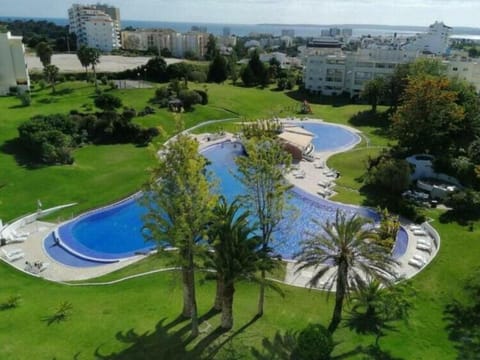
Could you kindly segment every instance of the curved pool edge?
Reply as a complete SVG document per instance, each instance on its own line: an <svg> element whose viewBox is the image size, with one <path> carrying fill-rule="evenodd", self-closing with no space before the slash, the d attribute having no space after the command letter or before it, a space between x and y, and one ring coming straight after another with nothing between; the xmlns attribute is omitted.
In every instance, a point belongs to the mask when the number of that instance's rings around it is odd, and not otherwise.
<svg viewBox="0 0 480 360"><path fill-rule="evenodd" d="M343 146L332 151L325 151L329 154L327 158L335 154L347 151L358 145L362 140L361 131L346 125L327 122L320 120L309 119L307 120L288 120L288 123L316 123L331 126L341 127L352 132L355 136L355 141L345 146ZM353 204L348 204L328 199L321 199L315 194L306 190L299 186L295 185L293 190L298 193L309 198L314 201L318 201L320 200L325 203L329 203L337 207L354 209L368 211L371 213L377 213L372 208ZM98 213L102 211L124 203L133 199L137 199L142 196L143 192L139 191L128 197L107 205L91 210L79 215L74 218L59 225L56 230L61 226L72 221L78 221L92 214ZM109 259L86 256L77 252L64 243L62 245L76 255L98 262L107 263L129 260L141 254L132 254ZM238 139L234 138L226 139L225 138L213 143L203 144L204 146L200 146L200 153L210 148L218 145L224 142L238 142Z"/></svg>

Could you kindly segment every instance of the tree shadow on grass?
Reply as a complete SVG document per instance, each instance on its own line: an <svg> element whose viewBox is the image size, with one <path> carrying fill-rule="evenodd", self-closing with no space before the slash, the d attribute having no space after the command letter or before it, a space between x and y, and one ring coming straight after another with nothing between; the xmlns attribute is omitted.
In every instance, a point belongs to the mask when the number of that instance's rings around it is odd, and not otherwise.
<svg viewBox="0 0 480 360"><path fill-rule="evenodd" d="M453 209L450 209L440 215L439 220L442 223L448 223L455 222L461 226L467 226L471 227L472 231L474 230L472 226L473 222L480 220L480 211L475 212L469 211L457 211Z"/></svg>
<svg viewBox="0 0 480 360"><path fill-rule="evenodd" d="M115 352L110 354L102 354L101 345L95 350L94 357L98 359L108 360L155 359L182 359L193 360L207 358L211 358L232 338L243 331L255 321L251 321L232 334L218 327L212 330L210 325L207 320L219 313L212 309L205 314L199 317L200 331L200 336L197 338L192 338L189 334L191 326L189 319L180 316L168 323L165 318L159 321L154 331L148 331L141 334L137 333L134 329L130 329L124 332L118 332L115 339L129 347L119 352ZM218 339L225 334L225 340L217 344ZM189 343L199 340L194 346L189 349Z"/></svg>
<svg viewBox="0 0 480 360"><path fill-rule="evenodd" d="M272 339L264 337L262 341L262 347L260 350L251 346L250 351L254 359L259 360L293 360L297 359L295 352L297 345L299 331L287 330L283 334L279 331L276 332ZM339 360L348 359L362 353L367 354L367 349L364 349L360 346L357 347L349 351L331 357L332 360ZM335 346L339 344L336 342Z"/></svg>
<svg viewBox="0 0 480 360"><path fill-rule="evenodd" d="M399 360L403 360L402 358L394 357L389 351L383 350L377 345L371 345L361 350L361 351L365 356L361 359L368 360Z"/></svg>
<svg viewBox="0 0 480 360"><path fill-rule="evenodd" d="M11 155L15 158L15 160L19 166L22 166L32 170L35 169L44 168L46 165L36 162L31 153L28 152L22 145L19 138L18 138L11 139L4 142L0 147L0 151L6 154Z"/></svg>
<svg viewBox="0 0 480 360"><path fill-rule="evenodd" d="M280 360L290 360L297 344L297 338L298 332L290 330L286 330L283 334L279 331L276 332L272 339L267 338L263 338L262 343L262 349L260 350L252 347L251 352L254 359L261 360L277 359Z"/></svg>
<svg viewBox="0 0 480 360"><path fill-rule="evenodd" d="M133 329L128 330L124 332L117 332L116 339L121 343L129 345L127 348L119 352L115 352L110 354L102 354L101 345L96 349L94 355L96 359L114 360L126 359L124 360L137 359L148 359L152 358L161 359L196 359L187 351L183 337L176 332L169 332L169 324L165 324L165 319L162 319L157 325L153 332L148 331L140 334Z"/></svg>
<svg viewBox="0 0 480 360"><path fill-rule="evenodd" d="M286 95L292 99L301 102L305 100L312 104L330 105L334 107L339 107L349 105L353 103L349 96L340 95L334 96L317 95L311 94L297 90L293 90L285 92Z"/></svg>
<svg viewBox="0 0 480 360"><path fill-rule="evenodd" d="M466 301L462 302L455 300L446 305L444 312L444 319L447 323L446 329L449 335L449 339L454 342L459 354L458 359L478 359L480 352L480 282L478 278L479 273L478 269L471 278L467 282L464 288L468 296Z"/></svg>

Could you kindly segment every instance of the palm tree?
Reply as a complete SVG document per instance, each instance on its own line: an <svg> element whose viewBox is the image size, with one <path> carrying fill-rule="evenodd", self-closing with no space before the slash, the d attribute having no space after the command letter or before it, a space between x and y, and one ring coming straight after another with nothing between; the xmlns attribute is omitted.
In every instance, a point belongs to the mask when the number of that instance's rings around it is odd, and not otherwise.
<svg viewBox="0 0 480 360"><path fill-rule="evenodd" d="M90 61L89 48L84 45L82 45L77 51L77 56L81 64L85 69L86 73L86 79L87 81L88 68L90 65Z"/></svg>
<svg viewBox="0 0 480 360"><path fill-rule="evenodd" d="M337 211L335 221L324 224L317 222L323 231L316 234L312 234L307 240L303 241L300 253L295 256L300 263L297 271L310 267L314 267L316 272L309 282L310 287L317 286L318 282L331 268L335 270L329 278L328 285L330 291L335 285L336 291L334 312L328 329L333 333L341 322L343 303L349 291L356 290L369 279L376 279L384 284L391 283L395 278L394 266L396 262L385 249L372 240L376 238L376 233L366 225L370 221L356 215L349 218L342 211Z"/></svg>
<svg viewBox="0 0 480 360"><path fill-rule="evenodd" d="M45 78L46 78L47 82L51 84L52 88L52 93L54 94L56 93L55 84L57 78L59 73L59 69L57 66L53 65L46 65L43 70Z"/></svg>
<svg viewBox="0 0 480 360"><path fill-rule="evenodd" d="M257 249L260 243L260 237L253 235L253 230L248 223L249 212L238 213L240 208L238 199L228 205L225 198L221 196L213 211L213 221L210 227L210 242L214 251L208 253L207 266L213 267L217 272L217 293L214 307L218 307L220 300L222 312L221 327L225 329L231 329L233 325L233 303L235 288L235 282L241 278L252 278L257 268Z"/></svg>
<svg viewBox="0 0 480 360"><path fill-rule="evenodd" d="M371 106L371 112L376 113L377 106L380 101L384 98L386 90L386 86L387 84L384 78L378 77L367 82L364 87L359 97L366 99Z"/></svg>
<svg viewBox="0 0 480 360"><path fill-rule="evenodd" d="M96 65L100 63L100 58L101 54L99 50L96 48L88 48L88 49L86 57L89 65L91 65L94 76L94 78L95 88L98 89L98 86L96 72Z"/></svg>
<svg viewBox="0 0 480 360"><path fill-rule="evenodd" d="M47 42L41 42L39 43L38 43L35 50L36 50L36 55L39 57L42 64L44 68L49 65L51 64L51 59L53 52L52 48L50 46Z"/></svg>

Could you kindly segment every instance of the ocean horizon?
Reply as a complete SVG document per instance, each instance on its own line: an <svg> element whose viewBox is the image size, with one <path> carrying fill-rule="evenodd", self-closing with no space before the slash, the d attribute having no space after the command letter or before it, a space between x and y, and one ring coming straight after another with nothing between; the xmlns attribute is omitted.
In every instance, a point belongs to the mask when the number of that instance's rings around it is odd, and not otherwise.
<svg viewBox="0 0 480 360"><path fill-rule="evenodd" d="M351 28L354 37L359 37L363 35L379 36L381 35L385 36L397 34L397 36L408 36L427 31L428 26L388 25L363 24L328 24L324 25L306 24L237 24L215 23L183 22L155 21L133 20L121 20L122 30L128 27L139 28L169 28L179 32L188 32L193 26L206 28L207 32L216 35L222 35L224 28L230 28L230 34L240 36L247 36L252 33L271 34L278 37L283 29L295 30L295 36L306 37L316 37L320 36L322 30L332 27L345 28ZM0 21L27 20L31 19L38 21L42 20L49 21L61 26L68 25L68 18L47 18L0 16ZM478 39L480 34L480 28L460 27L453 27L453 36L467 38Z"/></svg>

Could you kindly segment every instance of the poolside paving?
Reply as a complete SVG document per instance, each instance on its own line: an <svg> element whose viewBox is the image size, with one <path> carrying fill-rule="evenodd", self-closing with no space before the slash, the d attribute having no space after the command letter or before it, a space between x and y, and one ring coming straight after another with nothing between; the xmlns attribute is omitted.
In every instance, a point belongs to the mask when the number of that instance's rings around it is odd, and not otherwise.
<svg viewBox="0 0 480 360"><path fill-rule="evenodd" d="M19 242L13 242L1 247L8 251L15 249L21 249L25 253L25 257L12 262L6 261L2 256L2 259L19 270L31 275L54 281L70 281L90 279L115 271L133 263L145 257L140 255L121 262L81 268L69 266L59 262L49 256L44 248L43 241L59 224L37 221L18 229L23 232L28 232L28 237L25 241ZM26 261L33 265L35 262L48 263L46 269L38 274L33 274L30 272L26 271Z"/></svg>
<svg viewBox="0 0 480 360"><path fill-rule="evenodd" d="M49 264L47 268L36 276L53 281L70 281L91 279L115 271L142 259L145 255L138 255L119 262L89 267L75 267L66 265L51 258L44 249L43 240L59 225L41 221L36 221L17 230L29 233L28 238L22 242L8 244L2 247L7 251L15 248L23 250L25 254L25 258L10 262L2 258L6 262L20 270L28 273L25 269L26 261L31 263L40 262ZM346 150L345 148L337 151L329 151L315 152L313 162L303 160L296 164L296 171L301 171L306 175L302 178L295 177L293 172L287 175L287 179L295 186L315 196L324 197L317 193L321 188L318 182L331 182L333 186L335 179L324 174L328 169L325 162L332 155ZM408 228L409 222L402 221L409 238L406 252L398 258L398 265L395 269L399 277L410 278L423 269L414 267L407 262L415 255L421 254L429 259L425 267L439 250L436 246L430 254L416 249L416 238ZM311 278L318 269L307 268L297 272L297 264L289 260L284 283L294 286L307 287ZM238 140L235 135L227 133L220 134L208 134L196 135L201 149L221 142ZM318 289L325 289L333 270L329 270L319 282ZM315 167L320 163L324 164L324 168ZM344 126L350 130L358 132L357 130ZM291 123L296 120L284 119ZM357 145L353 143L349 148Z"/></svg>

